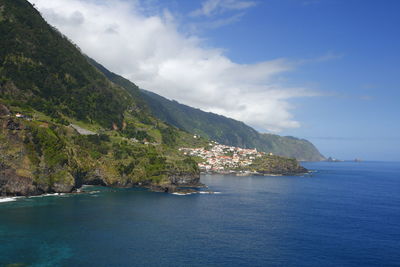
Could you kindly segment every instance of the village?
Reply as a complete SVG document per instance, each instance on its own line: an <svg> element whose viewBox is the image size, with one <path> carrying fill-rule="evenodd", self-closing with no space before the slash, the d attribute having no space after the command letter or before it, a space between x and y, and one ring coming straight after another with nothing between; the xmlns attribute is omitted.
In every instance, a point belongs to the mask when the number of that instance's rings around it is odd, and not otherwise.
<svg viewBox="0 0 400 267"><path fill-rule="evenodd" d="M257 174L257 172L251 171L247 167L252 164L255 159L266 155L266 153L257 151L257 149L248 149L220 144L212 140L206 147L194 148L187 148L183 147L178 149L184 154L196 158L199 168L202 173L231 174L235 174L240 176L244 176L253 174ZM83 128L74 124L69 125L81 135L96 135L96 133ZM32 120L31 116L26 115L19 113L13 115L18 119ZM143 144L160 145L157 143L151 143L144 139ZM140 142L135 138L131 138L131 141L136 142ZM199 135L194 135L193 138L198 139ZM7 116L11 116L10 112L7 112ZM268 153L269 157L273 155L272 153Z"/></svg>
<svg viewBox="0 0 400 267"><path fill-rule="evenodd" d="M222 145L216 142L212 142L205 148L180 148L179 150L183 152L186 156L187 155L198 158L200 162L199 161L198 165L200 169L203 173L218 173L220 174L235 173L238 175L242 174L244 175L250 173L249 171L245 171L246 167L252 164L253 160L260 157L264 156L266 154L263 152L258 152L257 149L246 149L232 146ZM273 155L270 152L269 155Z"/></svg>

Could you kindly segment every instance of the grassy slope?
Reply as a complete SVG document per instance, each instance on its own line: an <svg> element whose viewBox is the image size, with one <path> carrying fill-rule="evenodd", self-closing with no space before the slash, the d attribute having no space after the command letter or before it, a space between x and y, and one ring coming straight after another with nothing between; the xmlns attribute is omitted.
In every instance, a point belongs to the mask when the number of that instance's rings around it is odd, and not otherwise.
<svg viewBox="0 0 400 267"><path fill-rule="evenodd" d="M282 156L294 158L300 160L317 161L325 159L314 146L313 144L306 140L292 137L283 137L278 135L268 134L262 134L253 129L242 122L212 113L206 112L167 99L149 91L141 90L135 84L124 78L110 71L92 59L88 61L97 68L108 78L115 83L123 87L134 96L143 99L139 105L145 110L147 105L151 113L156 117L165 122L188 132L193 133L218 142L222 144L248 148L256 148L261 151L273 153Z"/></svg>
<svg viewBox="0 0 400 267"><path fill-rule="evenodd" d="M299 160L319 161L325 159L314 146L307 140L270 134L262 134L243 123L223 116L193 108L165 98L151 92L142 90L143 96L155 116L168 123L180 128L216 141L222 144L250 148L256 148L261 151L273 153L282 156L295 158Z"/></svg>
<svg viewBox="0 0 400 267"><path fill-rule="evenodd" d="M112 82L89 63L77 48L56 30L47 24L31 4L24 0L0 0L0 103L11 109L11 115L0 118L0 138L2 142L0 149L0 192L4 183L9 183L7 176L15 178L15 185L22 181L32 182L31 193L58 191L67 191L83 182L100 181L105 184L122 186L143 183L163 184L170 182L169 176L179 174L198 175L198 170L195 162L178 153L176 148L181 145L199 145L207 141L203 139L195 140L189 134L167 125L151 116L135 93ZM81 136L68 126L70 122L99 133L94 136ZM32 121L17 119L13 116L17 111L32 117Z"/></svg>
<svg viewBox="0 0 400 267"><path fill-rule="evenodd" d="M113 85L103 75L90 65L77 48L58 32L46 23L39 14L27 1L19 0L0 0L3 20L0 25L0 76L1 96L21 106L25 105L60 119L62 115L89 122L95 122L105 127L110 127L113 123L120 125L123 119L123 112L128 108L136 105L134 98L129 98L129 94L124 90Z"/></svg>
<svg viewBox="0 0 400 267"><path fill-rule="evenodd" d="M274 155L272 156L265 156L255 159L252 164L246 168L251 171L255 171L264 174L281 174L286 175L301 174L309 172L303 167L294 159L289 159Z"/></svg>

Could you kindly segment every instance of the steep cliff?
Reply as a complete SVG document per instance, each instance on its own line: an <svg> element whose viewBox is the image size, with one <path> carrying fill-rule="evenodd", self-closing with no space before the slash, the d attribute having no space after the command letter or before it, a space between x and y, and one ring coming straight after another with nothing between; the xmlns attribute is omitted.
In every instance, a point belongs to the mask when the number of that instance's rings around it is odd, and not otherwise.
<svg viewBox="0 0 400 267"><path fill-rule="evenodd" d="M96 184L116 187L153 186L178 186L195 185L199 183L199 173L196 163L189 158L184 158L174 150L169 150L160 145L146 145L118 135L113 131L107 131L97 135L81 135L70 126L65 126L47 121L27 120L23 118L18 119L8 116L0 118L0 195L34 195L52 192L70 192L84 184Z"/></svg>
<svg viewBox="0 0 400 267"><path fill-rule="evenodd" d="M48 192L69 192L83 184L92 183L114 186L159 185L176 184L176 176L182 176L182 183L194 183L199 176L199 171L195 163L178 152L176 147L193 142L199 145L206 140L193 139L192 135L159 121L147 112L137 95L111 81L88 62L86 57L64 36L46 22L28 1L22 0L0 0L0 159L0 194L13 195L38 194ZM82 133L95 133L90 135L81 135L74 129L86 129Z"/></svg>

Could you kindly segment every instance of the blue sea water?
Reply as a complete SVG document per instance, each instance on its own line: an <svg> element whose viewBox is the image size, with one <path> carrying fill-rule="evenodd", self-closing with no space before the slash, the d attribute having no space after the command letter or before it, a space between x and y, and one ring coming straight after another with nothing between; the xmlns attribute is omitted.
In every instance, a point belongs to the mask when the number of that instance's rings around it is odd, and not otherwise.
<svg viewBox="0 0 400 267"><path fill-rule="evenodd" d="M304 163L305 167L317 171L310 176L271 177L202 176L202 181L219 194L200 194L183 196L134 190L118 190L106 189L90 194L25 198L12 202L0 203L0 265L17 264L21 266L400 266L400 163L378 162L354 162L322 163Z"/></svg>

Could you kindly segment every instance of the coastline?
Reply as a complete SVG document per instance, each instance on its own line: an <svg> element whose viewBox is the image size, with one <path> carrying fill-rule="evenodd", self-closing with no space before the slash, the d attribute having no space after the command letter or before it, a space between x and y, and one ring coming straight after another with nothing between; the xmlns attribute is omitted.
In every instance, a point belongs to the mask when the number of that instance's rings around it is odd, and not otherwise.
<svg viewBox="0 0 400 267"><path fill-rule="evenodd" d="M69 194L77 194L75 193L47 193L45 194L38 195L26 196L11 196L1 197L0 195L0 203L4 203L17 201L18 199L33 198L42 197L59 196L63 196Z"/></svg>
<svg viewBox="0 0 400 267"><path fill-rule="evenodd" d="M200 182L200 175L222 175L243 177L258 176L272 177L287 176L301 176L309 174L313 172L312 170L308 170L305 172L271 173L265 173L253 171L246 171L242 170L238 171L228 170L226 171L216 171L200 172L198 179L193 179L193 177L186 177L190 179L188 181L180 176L181 180L174 180L176 183L160 184L141 184L143 183L120 185L92 184L82 184L79 188L75 188L68 192L44 192L37 194L28 194L24 195L20 194L8 194L0 195L0 203L4 203L16 201L20 198L45 197L48 196L58 196L78 194L92 194L92 191L85 191L84 189L89 186L99 186L112 189L125 188L127 189L132 188L143 189L152 192L167 193L177 195L204 194L214 194L215 192L208 190L208 186ZM183 181L187 181L187 183L183 183ZM199 189L207 189L202 191Z"/></svg>
<svg viewBox="0 0 400 267"><path fill-rule="evenodd" d="M308 170L305 172L299 172L291 173L293 172L285 173L263 173L259 172L235 171L229 171L219 172L213 171L205 172L201 172L202 175L230 175L242 177L255 176L267 176L271 177L276 176L276 177L283 176L298 176L305 175L309 174L313 172L312 170Z"/></svg>
<svg viewBox="0 0 400 267"><path fill-rule="evenodd" d="M117 190L118 189L143 189L143 191L158 193L167 193L173 195L180 195L178 196L197 194L216 194L221 193L208 190L207 186L203 184L196 184L198 185L178 186L141 186L125 187L99 186L100 187L112 190L113 189ZM55 197L70 196L80 194L95 194L101 192L98 190L83 190L97 185L81 185L83 186L72 192L64 193L45 193L37 195L15 196L0 196L0 204L5 203L14 202L21 199L25 199L47 197Z"/></svg>

